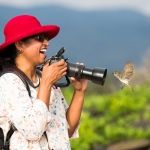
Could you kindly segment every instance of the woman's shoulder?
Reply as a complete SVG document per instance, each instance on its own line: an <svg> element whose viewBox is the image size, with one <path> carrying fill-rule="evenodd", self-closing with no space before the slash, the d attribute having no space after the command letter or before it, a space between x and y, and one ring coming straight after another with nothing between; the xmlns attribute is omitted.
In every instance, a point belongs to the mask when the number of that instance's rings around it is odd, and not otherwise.
<svg viewBox="0 0 150 150"><path fill-rule="evenodd" d="M0 79L9 79L18 78L18 77L15 73L11 72L5 72L7 73L3 72L5 73L2 72L0 75Z"/></svg>
<svg viewBox="0 0 150 150"><path fill-rule="evenodd" d="M19 82L21 82L21 80L16 74L9 72L10 73L5 73L0 75L0 85L3 85L1 86L8 84L13 84Z"/></svg>

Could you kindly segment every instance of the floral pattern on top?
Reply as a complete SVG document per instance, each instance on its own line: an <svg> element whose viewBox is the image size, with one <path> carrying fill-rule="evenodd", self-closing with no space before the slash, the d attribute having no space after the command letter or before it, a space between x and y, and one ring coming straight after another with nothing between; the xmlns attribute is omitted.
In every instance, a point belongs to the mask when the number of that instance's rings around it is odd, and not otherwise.
<svg viewBox="0 0 150 150"><path fill-rule="evenodd" d="M49 104L49 110L43 101L37 98L37 90L30 86L31 93L31 97L29 97L28 92L24 84L20 78L16 75L12 73L6 73L0 77L0 126L4 132L5 137L12 123L17 129L13 134L10 140L10 150L52 150L50 149L57 150L71 150L68 133L68 124L66 118L66 113L68 106L62 93L60 88L53 87L51 91L50 103ZM77 130L75 134L74 132L74 137L78 137ZM47 138L44 134L45 130L46 131Z"/></svg>

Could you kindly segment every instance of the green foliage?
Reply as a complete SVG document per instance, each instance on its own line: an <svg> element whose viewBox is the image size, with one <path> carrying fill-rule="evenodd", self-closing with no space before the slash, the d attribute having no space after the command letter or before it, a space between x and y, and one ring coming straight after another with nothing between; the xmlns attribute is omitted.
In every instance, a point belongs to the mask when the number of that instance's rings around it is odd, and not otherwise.
<svg viewBox="0 0 150 150"><path fill-rule="evenodd" d="M74 150L83 150L97 149L94 147L99 147L104 146L104 147L112 143L122 141L122 140L137 139L150 138L150 127L149 129L150 123L150 87L146 85L142 85L144 86L135 87L134 91L131 91L131 89L126 88L117 92L113 93L109 95L91 94L86 95L83 113L82 114L79 132L80 138L75 140L71 140L72 148ZM68 89L70 91L64 90L65 97L71 98L72 89Z"/></svg>

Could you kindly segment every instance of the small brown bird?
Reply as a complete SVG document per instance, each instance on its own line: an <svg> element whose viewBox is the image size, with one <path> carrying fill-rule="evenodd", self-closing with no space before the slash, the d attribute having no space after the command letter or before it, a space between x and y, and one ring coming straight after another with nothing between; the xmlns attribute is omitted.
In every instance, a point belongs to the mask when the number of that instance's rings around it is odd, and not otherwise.
<svg viewBox="0 0 150 150"><path fill-rule="evenodd" d="M133 76L134 72L134 67L133 63L129 62L125 64L124 67L123 71L121 72L116 72L118 71L113 72L114 76L119 79L119 82L120 80L123 85L124 86L122 87L127 86L131 88L131 85L130 87L129 83Z"/></svg>

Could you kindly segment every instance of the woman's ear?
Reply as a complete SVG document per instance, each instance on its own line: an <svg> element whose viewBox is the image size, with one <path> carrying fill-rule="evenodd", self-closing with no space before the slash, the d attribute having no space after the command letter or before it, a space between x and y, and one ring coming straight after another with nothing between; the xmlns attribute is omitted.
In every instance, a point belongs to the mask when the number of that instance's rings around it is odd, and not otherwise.
<svg viewBox="0 0 150 150"><path fill-rule="evenodd" d="M19 41L15 43L16 48L18 51L18 53L22 53L23 51L23 42Z"/></svg>

